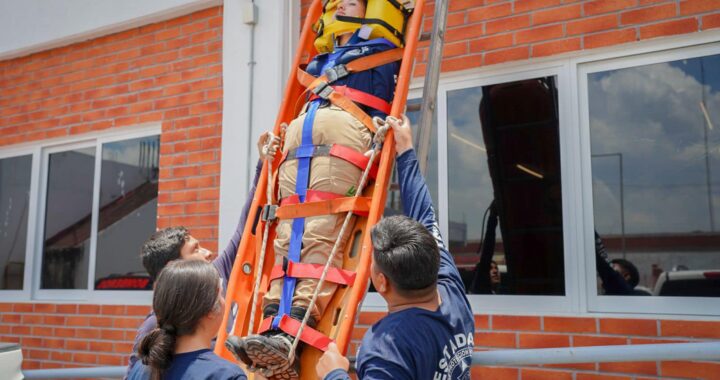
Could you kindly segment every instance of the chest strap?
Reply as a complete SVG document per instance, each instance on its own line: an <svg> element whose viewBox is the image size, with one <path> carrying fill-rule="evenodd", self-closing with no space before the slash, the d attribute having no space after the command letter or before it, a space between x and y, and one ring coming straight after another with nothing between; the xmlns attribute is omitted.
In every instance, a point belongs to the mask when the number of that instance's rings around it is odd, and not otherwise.
<svg viewBox="0 0 720 380"><path fill-rule="evenodd" d="M339 64L328 69L320 76L316 78L302 70L298 70L298 80L306 87L311 89L314 88L322 82L326 82L330 84L341 78L353 73L364 71L390 63L401 60L403 55L403 48L396 48L358 58L346 64ZM311 81L304 83L307 78L301 78L302 73L312 78Z"/></svg>
<svg viewBox="0 0 720 380"><path fill-rule="evenodd" d="M321 82L322 83L313 88L308 88L315 95L314 99L318 98L329 101L330 103L339 107L349 113L359 121L374 134L376 129L372 122L372 118L365 112L351 99L337 91L326 82ZM311 78L314 78L310 74L304 73Z"/></svg>
<svg viewBox="0 0 720 380"><path fill-rule="evenodd" d="M311 157L330 156L342 159L352 164L361 170L365 170L370 158L352 148L339 144L331 144L329 145L314 145L311 150L307 147L299 147L291 150L285 153L282 158L281 163L290 160ZM375 179L378 171L378 163L376 162L371 169L369 174L372 179Z"/></svg>
<svg viewBox="0 0 720 380"><path fill-rule="evenodd" d="M380 111L388 115L391 111L391 104L380 98L368 93L345 86L332 86L326 85L333 89L337 93L348 98L354 102ZM318 99L320 96L314 92L310 96L310 100Z"/></svg>

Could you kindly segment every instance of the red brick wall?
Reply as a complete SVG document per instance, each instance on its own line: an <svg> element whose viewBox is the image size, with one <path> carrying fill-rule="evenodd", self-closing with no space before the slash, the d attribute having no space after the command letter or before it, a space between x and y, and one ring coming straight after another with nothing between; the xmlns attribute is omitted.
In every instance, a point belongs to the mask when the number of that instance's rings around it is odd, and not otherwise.
<svg viewBox="0 0 720 380"><path fill-rule="evenodd" d="M574 51L585 50L666 36L691 33L720 27L720 2L711 0L599 0L590 1L568 0L450 0L448 13L446 38L443 56L442 72L449 72L513 61L549 56ZM418 53L415 76L424 75L428 41ZM429 1L425 8L424 30L431 31L434 1Z"/></svg>
<svg viewBox="0 0 720 380"><path fill-rule="evenodd" d="M15 59L0 61L0 147L15 144L59 137L76 136L92 131L115 129L146 123L162 123L159 187L158 226L184 225L190 228L194 236L207 242L208 248L217 250L217 236L222 108L222 8L216 7L178 18Z"/></svg>
<svg viewBox="0 0 720 380"><path fill-rule="evenodd" d="M188 15L67 46L0 62L0 148L17 144L67 136L80 136L91 131L116 130L147 123L161 123L160 176L158 203L158 227L183 224L210 249L217 250L222 101L222 7L216 7ZM97 305L8 303L0 305L0 341L20 342L24 348L25 368L50 368L71 365L121 365L125 363L137 328L149 310L147 306L101 306Z"/></svg>
<svg viewBox="0 0 720 380"><path fill-rule="evenodd" d="M449 0L446 38L443 53L442 72L450 72L507 62L550 56L573 51L586 50L660 37L691 33L720 27L720 2L712 0ZM414 71L415 76L425 75L429 41L420 44ZM423 28L425 32L431 31L435 0L426 1ZM302 16L306 14L312 0L302 0Z"/></svg>
<svg viewBox="0 0 720 380"><path fill-rule="evenodd" d="M16 303L1 303L0 308L0 341L20 343L23 350L23 369L46 368L57 368L74 366L97 365L112 366L125 365L138 327L150 310L150 306L98 305L76 304Z"/></svg>
<svg viewBox="0 0 720 380"><path fill-rule="evenodd" d="M476 330L474 341L476 350L598 346L605 345L645 344L714 341L720 340L720 322L640 319L581 318L539 316L475 315ZM720 379L720 363L716 362L665 362L595 363L516 367L473 367L472 378L509 380L554 379L582 380L597 379L648 379L661 377L666 378ZM358 325L353 333L354 340L348 352L355 353L360 340L368 328L385 313L365 312L360 315Z"/></svg>

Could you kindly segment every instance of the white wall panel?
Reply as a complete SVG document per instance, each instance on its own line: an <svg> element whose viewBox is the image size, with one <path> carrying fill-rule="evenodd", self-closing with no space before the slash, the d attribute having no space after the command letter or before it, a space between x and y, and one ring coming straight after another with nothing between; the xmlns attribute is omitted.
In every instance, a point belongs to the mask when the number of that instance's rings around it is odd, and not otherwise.
<svg viewBox="0 0 720 380"><path fill-rule="evenodd" d="M222 0L83 0L0 0L0 60L29 54L35 52L69 44L175 17L213 6L222 4Z"/></svg>

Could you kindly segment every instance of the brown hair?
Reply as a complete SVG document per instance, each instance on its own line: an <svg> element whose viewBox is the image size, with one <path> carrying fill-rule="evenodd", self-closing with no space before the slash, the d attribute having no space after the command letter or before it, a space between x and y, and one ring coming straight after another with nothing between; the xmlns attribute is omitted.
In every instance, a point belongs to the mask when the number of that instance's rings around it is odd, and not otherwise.
<svg viewBox="0 0 720 380"><path fill-rule="evenodd" d="M172 261L161 271L156 283L153 298L153 308L157 318L157 326L141 340L138 350L138 356L151 370L151 379L159 380L172 361L177 336L193 334L202 318L220 307L218 300L219 290L219 276L215 268L210 264L203 261L193 260Z"/></svg>

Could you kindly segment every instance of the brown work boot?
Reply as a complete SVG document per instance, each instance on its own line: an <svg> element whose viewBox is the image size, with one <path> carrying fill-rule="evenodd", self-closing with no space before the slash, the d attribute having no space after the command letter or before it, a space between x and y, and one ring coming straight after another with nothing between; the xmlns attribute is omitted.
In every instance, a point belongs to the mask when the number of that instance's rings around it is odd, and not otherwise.
<svg viewBox="0 0 720 380"><path fill-rule="evenodd" d="M243 353L249 361L248 369L260 370L262 374L270 380L276 379L280 380L299 379L299 358L303 344L299 345L293 362L289 362L290 351L292 347L293 337L281 331L274 330L266 332L260 335L254 335L242 338L236 346L243 349L238 353ZM290 317L299 321L303 319L307 309L300 307L291 307ZM264 318L271 317L277 315L278 305L271 304L264 307ZM316 321L311 316L307 323L309 327L316 327Z"/></svg>
<svg viewBox="0 0 720 380"><path fill-rule="evenodd" d="M296 360L294 364L289 362L289 355L292 344L292 338L287 334L280 332L272 332L274 333L263 335L253 335L243 339L246 353L254 368L260 370L263 375L269 379L299 379L299 368Z"/></svg>

